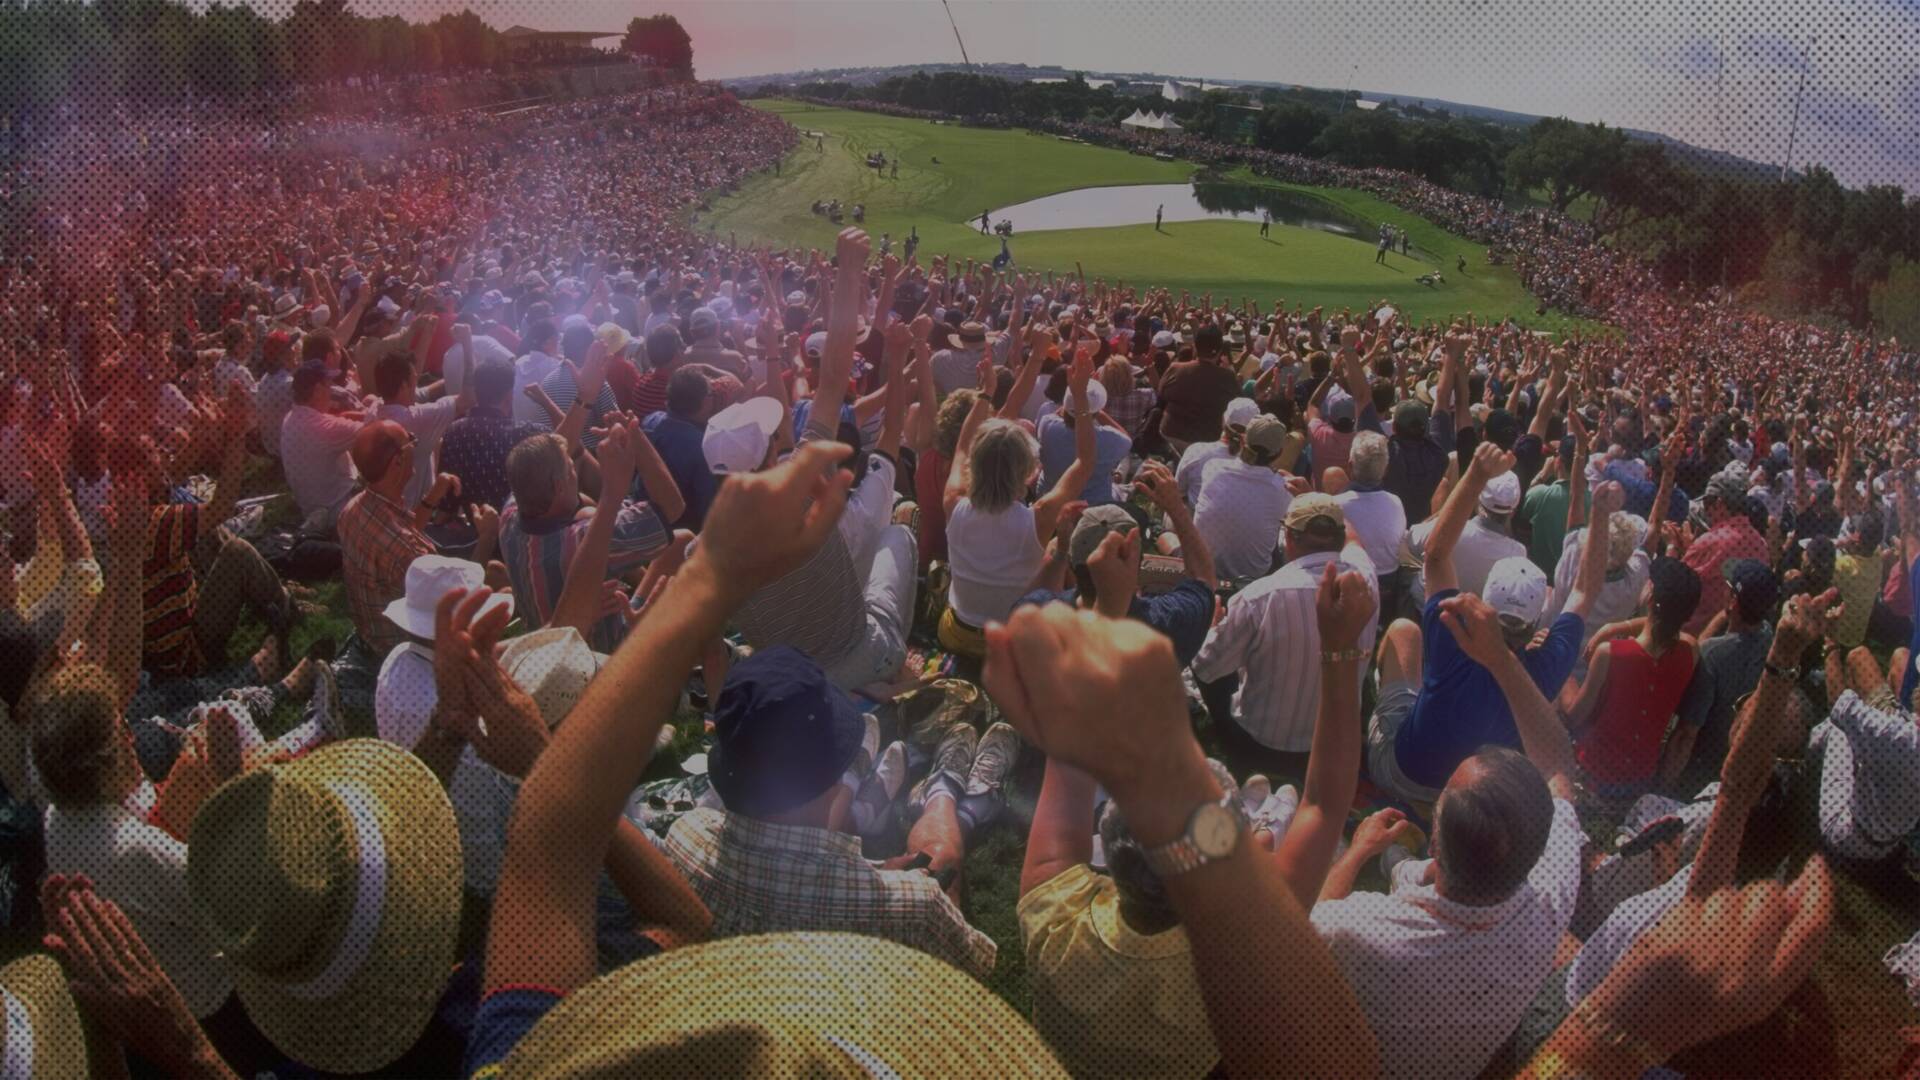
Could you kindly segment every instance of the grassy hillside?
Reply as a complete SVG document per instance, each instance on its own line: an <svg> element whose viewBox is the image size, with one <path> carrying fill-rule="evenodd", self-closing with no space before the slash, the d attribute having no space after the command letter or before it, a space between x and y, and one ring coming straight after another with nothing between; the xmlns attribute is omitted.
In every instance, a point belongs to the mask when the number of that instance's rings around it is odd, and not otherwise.
<svg viewBox="0 0 1920 1080"><path fill-rule="evenodd" d="M756 102L804 130L824 133L824 151L808 138L783 164L779 175L759 175L698 219L701 226L766 243L827 248L837 228L810 210L816 199L866 204L868 231L900 240L917 227L923 261L933 253L988 260L1000 247L973 224L980 213L1049 194L1089 186L1179 182L1193 175L1195 167L1019 130L985 130L781 101ZM1326 201L1360 222L1388 221L1410 230L1417 251L1376 265L1371 243L1330 233L1275 224L1270 238L1261 238L1254 222L1228 219L1168 223L1159 233L1149 224L1026 233L1015 237L1011 250L1022 267L1066 271L1081 263L1088 275L1237 298L1245 296L1267 308L1275 301L1337 309L1385 298L1415 319L1472 311L1481 316L1511 314L1528 325L1561 330L1575 322L1558 316L1534 317L1535 303L1509 268L1486 266L1479 247L1363 192L1262 183L1242 169L1227 178L1282 187ZM897 181L865 167L865 156L876 149L902 162ZM1415 278L1437 268L1447 280L1436 289L1418 284ZM1455 270L1460 255L1469 261L1466 274Z"/></svg>

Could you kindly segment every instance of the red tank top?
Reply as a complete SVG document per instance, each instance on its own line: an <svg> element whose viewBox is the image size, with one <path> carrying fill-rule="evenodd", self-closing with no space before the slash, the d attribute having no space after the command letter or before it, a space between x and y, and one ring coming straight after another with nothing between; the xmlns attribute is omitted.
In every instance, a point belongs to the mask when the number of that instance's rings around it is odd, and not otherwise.
<svg viewBox="0 0 1920 1080"><path fill-rule="evenodd" d="M1578 761L1588 774L1601 783L1611 785L1640 784L1650 779L1657 768L1663 737L1691 679L1697 656L1691 644L1677 643L1656 660L1633 639L1620 639L1611 643L1607 679L1592 725L1577 748Z"/></svg>

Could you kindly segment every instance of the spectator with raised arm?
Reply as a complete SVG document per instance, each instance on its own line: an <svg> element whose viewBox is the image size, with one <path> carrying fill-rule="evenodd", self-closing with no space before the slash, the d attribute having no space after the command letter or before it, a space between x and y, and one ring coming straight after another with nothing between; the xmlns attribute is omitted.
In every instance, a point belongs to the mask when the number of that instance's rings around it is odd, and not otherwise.
<svg viewBox="0 0 1920 1080"><path fill-rule="evenodd" d="M1134 487L1149 494L1179 538L1185 576L1170 590L1149 597L1138 590L1143 549L1136 520L1119 506L1088 508L1076 514L1070 504L1047 548L1047 559L1028 594L1021 598L1020 604L1044 604L1055 600L1099 610L1109 616L1134 618L1168 635L1182 664L1189 663L1200 648L1214 617L1216 576L1208 546L1195 527L1171 473L1157 461L1144 464Z"/></svg>
<svg viewBox="0 0 1920 1080"><path fill-rule="evenodd" d="M1431 588L1421 624L1398 619L1382 637L1378 658L1381 693L1368 733L1369 770L1375 783L1415 804L1433 803L1456 766L1487 744L1510 747L1519 744L1511 714L1495 696L1492 672L1461 647L1439 615L1443 601L1459 593L1452 554L1471 504L1478 501L1488 481L1511 470L1513 455L1483 442L1437 518L1428 543L1424 570ZM1605 550L1595 543L1586 549L1576 590L1539 645L1532 639L1547 602L1546 578L1522 552L1493 566L1481 598L1495 609L1509 647L1523 663L1541 692L1557 694L1577 659L1586 615L1604 580ZM1592 492L1596 519L1612 513L1623 497L1618 485L1607 481Z"/></svg>
<svg viewBox="0 0 1920 1080"><path fill-rule="evenodd" d="M1018 913L1036 1000L1034 1023L1077 1075L1152 1074L1203 1076L1215 1067L1219 1056L1195 977L1191 948L1153 857L1135 840L1120 806L1110 799L1096 819L1096 784L1088 774L1050 757L1027 843ZM1353 797L1360 760L1358 717L1359 638L1371 625L1373 598L1362 574L1338 576L1329 563L1316 588L1316 620L1329 646L1322 666L1355 676L1340 679L1321 702L1304 800L1272 856L1297 904L1311 905L1329 866ZM1110 873L1104 876L1091 866L1094 835L1100 835ZM1210 762L1217 782L1225 769ZM1229 779L1220 784L1234 796Z"/></svg>
<svg viewBox="0 0 1920 1080"><path fill-rule="evenodd" d="M1553 967L1556 950L1572 918L1580 885L1583 833L1573 807L1571 742L1493 606L1471 594L1451 594L1434 602L1438 622L1465 656L1482 668L1505 701L1524 751L1489 745L1465 757L1451 772L1433 809L1433 858L1395 865L1390 895L1353 892L1360 867L1406 837L1412 827L1398 810L1382 810L1363 823L1329 876L1312 916L1364 1008L1381 1045L1383 1076L1477 1076L1519 1021ZM1464 485L1484 466L1478 458Z"/></svg>

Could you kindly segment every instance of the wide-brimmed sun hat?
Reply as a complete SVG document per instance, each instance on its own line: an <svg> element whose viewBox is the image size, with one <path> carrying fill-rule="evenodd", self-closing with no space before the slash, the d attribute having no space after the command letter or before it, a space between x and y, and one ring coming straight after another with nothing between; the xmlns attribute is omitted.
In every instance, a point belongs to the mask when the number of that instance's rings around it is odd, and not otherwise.
<svg viewBox="0 0 1920 1080"><path fill-rule="evenodd" d="M1065 1071L1030 1024L973 978L920 951L874 937L829 933L791 933L733 938L675 950L630 964L572 992L523 1037L502 1065L501 1076L540 1078L603 1076L667 1077L713 1074L869 1078L888 1076L1066 1076Z"/></svg>
<svg viewBox="0 0 1920 1080"><path fill-rule="evenodd" d="M405 594L391 602L382 610L385 617L412 636L431 641L436 633L435 621L438 604L447 593L455 589L476 590L485 586L485 568L476 562L439 555L421 555L409 564L405 578ZM511 593L501 592L491 595L475 615L476 619L498 606L513 607L514 601Z"/></svg>
<svg viewBox="0 0 1920 1080"><path fill-rule="evenodd" d="M44 952L18 958L0 968L0 1009L4 1009L4 1030L0 1032L0 1074L11 1080L61 1080L88 1075L88 1049L79 1013L59 963Z"/></svg>
<svg viewBox="0 0 1920 1080"><path fill-rule="evenodd" d="M224 954L248 1018L281 1052L310 1067L330 1073L364 1073L389 1065L409 1049L426 1028L453 968L461 902L461 849L453 807L436 776L413 754L382 740L356 739L328 745L304 757L251 770L227 782L206 800L192 824L188 863L190 894L205 937Z"/></svg>

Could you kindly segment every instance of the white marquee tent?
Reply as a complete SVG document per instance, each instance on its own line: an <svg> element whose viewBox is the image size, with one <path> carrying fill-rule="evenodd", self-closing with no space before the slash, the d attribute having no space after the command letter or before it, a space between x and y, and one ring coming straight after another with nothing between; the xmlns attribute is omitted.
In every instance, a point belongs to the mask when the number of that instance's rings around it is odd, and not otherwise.
<svg viewBox="0 0 1920 1080"><path fill-rule="evenodd" d="M1136 110L1133 114L1121 121L1122 126L1151 130L1178 131L1183 129L1170 114L1158 114Z"/></svg>

